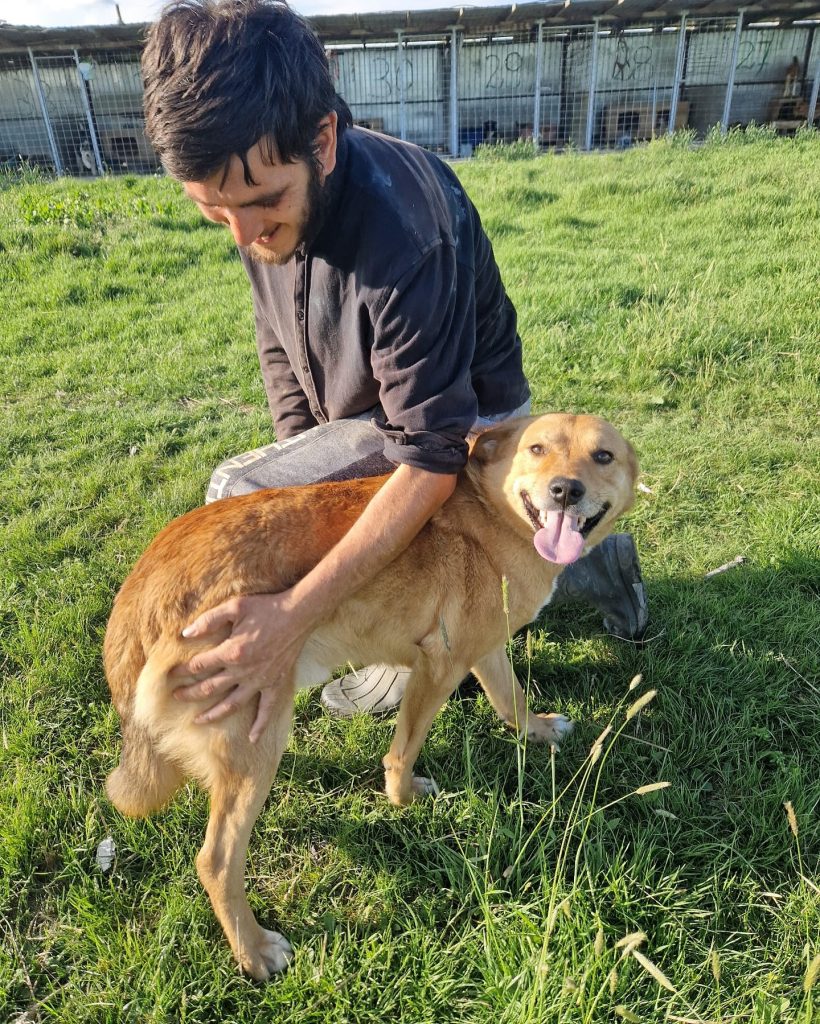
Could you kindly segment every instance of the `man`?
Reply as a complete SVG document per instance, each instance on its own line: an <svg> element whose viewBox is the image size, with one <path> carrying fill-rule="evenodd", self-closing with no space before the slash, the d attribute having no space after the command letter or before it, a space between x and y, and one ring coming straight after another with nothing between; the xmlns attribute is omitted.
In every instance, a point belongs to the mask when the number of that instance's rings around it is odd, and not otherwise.
<svg viewBox="0 0 820 1024"><path fill-rule="evenodd" d="M529 389L523 373L515 317L479 217L452 171L435 157L414 146L353 127L347 107L335 92L322 46L306 24L280 0L176 0L150 30L144 56L146 132L166 167L208 218L230 228L251 282L259 359L279 443L226 461L213 475L209 500L260 488L394 472L349 533L308 575L287 592L236 599L200 616L185 632L198 637L231 627L228 639L177 669L180 700L217 700L198 720L214 721L258 696L252 740L267 724L271 690L290 673L308 634L349 593L377 574L398 555L450 495L467 457L467 436L500 419L529 410ZM632 540L622 534L609 549L580 561L574 580L565 572L570 592L592 597L621 635L637 635L646 623L643 590ZM324 703L340 713L395 706L403 690L403 674L381 665L325 687Z"/></svg>

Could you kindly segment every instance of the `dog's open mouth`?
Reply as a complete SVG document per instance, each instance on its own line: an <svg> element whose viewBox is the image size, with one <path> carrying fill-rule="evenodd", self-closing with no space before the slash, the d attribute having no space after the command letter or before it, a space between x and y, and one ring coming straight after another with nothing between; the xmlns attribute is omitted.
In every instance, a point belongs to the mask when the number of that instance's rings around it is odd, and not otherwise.
<svg viewBox="0 0 820 1024"><path fill-rule="evenodd" d="M526 512L535 530L534 544L539 554L546 560L560 564L568 564L578 559L582 554L586 539L592 531L601 521L611 506L605 502L597 513L590 517L577 516L566 510L559 509L548 511L541 511L537 509L527 492L521 490L520 495Z"/></svg>

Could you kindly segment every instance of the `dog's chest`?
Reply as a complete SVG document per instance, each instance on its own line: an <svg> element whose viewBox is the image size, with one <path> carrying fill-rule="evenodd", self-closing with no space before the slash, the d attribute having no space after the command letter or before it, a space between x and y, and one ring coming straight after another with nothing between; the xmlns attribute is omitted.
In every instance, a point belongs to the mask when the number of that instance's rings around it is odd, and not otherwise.
<svg viewBox="0 0 820 1024"><path fill-rule="evenodd" d="M550 603L555 591L559 574L555 574L544 580L531 579L523 580L511 580L507 582L510 616L510 620L516 629L538 618L543 609Z"/></svg>

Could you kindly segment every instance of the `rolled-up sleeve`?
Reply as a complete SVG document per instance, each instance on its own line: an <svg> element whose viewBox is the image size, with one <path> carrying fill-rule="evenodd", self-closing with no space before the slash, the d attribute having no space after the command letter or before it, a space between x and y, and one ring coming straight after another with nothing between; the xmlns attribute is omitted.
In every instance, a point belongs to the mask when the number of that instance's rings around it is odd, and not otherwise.
<svg viewBox="0 0 820 1024"><path fill-rule="evenodd" d="M254 311L258 355L269 407L273 418L277 440L281 441L316 426L317 422L310 409L308 399L294 373L287 354L266 317L256 307Z"/></svg>
<svg viewBox="0 0 820 1024"><path fill-rule="evenodd" d="M477 416L477 401L471 380L470 369L475 348L475 310L474 275L459 273L454 246L443 242L435 246L395 284L375 313L373 327L372 369L380 390L380 401L387 422L377 424L385 435L385 455L391 462L442 473L456 473L466 464L468 448L465 439Z"/></svg>

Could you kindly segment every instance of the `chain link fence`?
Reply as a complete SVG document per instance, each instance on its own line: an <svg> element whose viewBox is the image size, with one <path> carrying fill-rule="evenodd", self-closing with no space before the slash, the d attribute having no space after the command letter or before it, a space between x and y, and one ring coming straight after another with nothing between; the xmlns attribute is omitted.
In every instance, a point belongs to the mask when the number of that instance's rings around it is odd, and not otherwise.
<svg viewBox="0 0 820 1024"><path fill-rule="evenodd" d="M716 123L725 131L734 124L771 123L781 132L793 132L802 124L819 123L818 88L820 81L820 34L815 23L745 23L743 12L727 18L686 18L611 26L597 23L564 27L537 22L506 33L456 29L435 33L398 31L378 42L324 41L337 92L347 101L357 123L451 156L468 157L482 143L527 141L537 148L625 148L673 130L690 128L701 138ZM76 47L57 53L33 52L0 54L0 164L25 162L64 174L147 173L160 168L144 133L138 44L125 50L84 49L79 28Z"/></svg>

